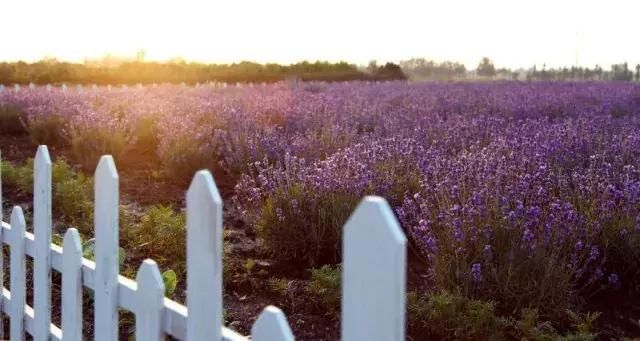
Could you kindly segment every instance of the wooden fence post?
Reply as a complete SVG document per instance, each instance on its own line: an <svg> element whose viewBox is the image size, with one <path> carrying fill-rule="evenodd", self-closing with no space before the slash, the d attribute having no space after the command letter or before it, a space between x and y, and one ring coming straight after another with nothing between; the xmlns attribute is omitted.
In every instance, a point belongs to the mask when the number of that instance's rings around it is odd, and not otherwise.
<svg viewBox="0 0 640 341"><path fill-rule="evenodd" d="M137 298L136 325L136 340L163 340L164 336L162 330L162 313L164 298L165 287L160 272L156 263L150 259L146 259L142 264L137 272L136 281L138 285L136 294Z"/></svg>
<svg viewBox="0 0 640 341"><path fill-rule="evenodd" d="M25 279L25 237L26 225L22 209L18 206L14 206L10 221L11 229L10 262L10 290L11 294L10 309L10 337L12 341L20 341L24 339L24 322L26 282Z"/></svg>
<svg viewBox="0 0 640 341"><path fill-rule="evenodd" d="M95 261L96 267L94 297L95 313L94 317L95 341L110 341L117 340L118 334L118 294L119 254L118 227L119 201L118 197L119 189L119 179L113 159L109 154L101 157L95 173L95 207L94 215L95 237Z"/></svg>
<svg viewBox="0 0 640 341"><path fill-rule="evenodd" d="M187 331L187 340L195 341L200 340L221 340L222 317L222 201L210 171L202 170L196 173L187 193L187 304L188 308Z"/></svg>
<svg viewBox="0 0 640 341"><path fill-rule="evenodd" d="M4 287L4 242L0 247L0 286ZM0 297L0 339L4 341L4 324L3 319L2 312L4 312L4 307L5 303L4 298L1 294ZM1 152L0 154L0 221L4 223L3 210L2 183L2 179L1 174L2 167ZM0 227L0 241L4 240L3 239L4 229ZM0 93L3 89L3 86L0 84Z"/></svg>
<svg viewBox="0 0 640 341"><path fill-rule="evenodd" d="M82 325L83 321L82 296L83 291L82 278L82 259L83 255L81 241L78 231L74 228L69 228L65 234L63 242L62 300L62 335L64 341L82 341Z"/></svg>
<svg viewBox="0 0 640 341"><path fill-rule="evenodd" d="M33 201L33 223L35 251L33 268L34 294L33 306L34 310L34 326L33 337L37 340L48 340L50 332L51 310L51 296L50 292L51 282L51 261L50 257L52 222L51 199L51 160L46 146L42 145L37 148L34 164Z"/></svg>
<svg viewBox="0 0 640 341"><path fill-rule="evenodd" d="M345 225L343 241L342 310L342 340L395 341L404 341L405 323L406 239L388 203L382 198L370 196L363 199Z"/></svg>

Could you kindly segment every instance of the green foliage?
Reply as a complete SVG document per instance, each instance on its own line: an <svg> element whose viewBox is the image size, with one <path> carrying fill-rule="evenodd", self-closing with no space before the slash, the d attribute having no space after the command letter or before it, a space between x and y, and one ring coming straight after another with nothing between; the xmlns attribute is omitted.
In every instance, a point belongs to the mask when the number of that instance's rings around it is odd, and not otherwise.
<svg viewBox="0 0 640 341"><path fill-rule="evenodd" d="M203 143L194 139L187 138L174 141L162 155L162 159L163 167L167 174L173 181L187 183L191 180L195 172L202 169L214 169L217 165L217 158L211 148L204 148Z"/></svg>
<svg viewBox="0 0 640 341"><path fill-rule="evenodd" d="M319 303L323 309L330 313L335 314L339 311L341 300L341 267L326 265L320 268L311 270L311 280L307 288L308 292L317 298Z"/></svg>
<svg viewBox="0 0 640 341"><path fill-rule="evenodd" d="M273 292L282 296L285 296L287 293L289 285L289 282L284 278L279 278L273 277L268 279L267 285L269 289Z"/></svg>
<svg viewBox="0 0 640 341"><path fill-rule="evenodd" d="M13 135L19 135L25 133L26 131L24 119L19 109L14 107L4 106L0 106L0 133L4 134Z"/></svg>
<svg viewBox="0 0 640 341"><path fill-rule="evenodd" d="M212 64L186 63L182 61L171 61L166 63L133 61L121 61L119 65L114 68L112 60L103 65L99 61L90 65L59 62L52 60L43 60L35 63L0 63L0 84L27 84L31 82L38 84L59 83L65 83L87 84L91 83L104 84L168 83L178 83L185 82L191 84L198 82L216 81L227 82L270 82L281 81L293 77L309 80L340 81L372 79L385 79L380 75L374 77L359 70L356 65L343 62L333 63L317 61L312 63L305 61L290 65L268 64L259 64L251 62L244 62L229 64Z"/></svg>
<svg viewBox="0 0 640 341"><path fill-rule="evenodd" d="M336 263L340 258L342 227L360 200L360 196L353 194L330 192L316 193L314 200L306 200L305 190L302 186L295 185L279 189L263 202L256 225L257 233L263 242L264 251L276 259L289 262L293 260L313 266L317 264ZM294 199L298 206L290 204Z"/></svg>
<svg viewBox="0 0 640 341"><path fill-rule="evenodd" d="M185 214L180 212L175 212L170 206L158 205L154 205L146 210L138 223L131 223L122 227L121 231L123 244L134 254L136 259L141 258L150 258L155 260L161 267L166 268L174 269L176 273L184 273L185 267L186 255L185 251L186 245L186 221Z"/></svg>
<svg viewBox="0 0 640 341"><path fill-rule="evenodd" d="M73 130L71 134L71 147L74 160L80 164L83 170L89 173L93 173L101 156L107 154L112 155L117 161L122 154L127 144L127 139L123 132L117 129L113 130L92 128Z"/></svg>
<svg viewBox="0 0 640 341"><path fill-rule="evenodd" d="M83 253L83 257L90 260L95 260L95 248L96 244L95 242L95 238L91 238L83 243L82 246ZM118 254L118 261L120 266L123 266L127 257L126 251L121 247L119 247Z"/></svg>
<svg viewBox="0 0 640 341"><path fill-rule="evenodd" d="M411 291L407 296L407 310L409 327L417 334L426 339L489 340L517 339L524 340L593 340L596 336L591 333L591 327L599 314L594 313L576 317L579 322L574 325L575 330L570 330L566 336L561 335L552 327L550 322L540 320L537 309L523 309L519 318L499 316L493 302L466 298L458 293L448 293L422 294Z"/></svg>
<svg viewBox="0 0 640 341"><path fill-rule="evenodd" d="M17 166L12 163L2 160L1 165L2 183L6 186L11 186L26 194L31 194L33 190L33 166L32 160L28 161L26 166Z"/></svg>
<svg viewBox="0 0 640 341"><path fill-rule="evenodd" d="M92 225L91 220L93 208L92 197L93 184L91 179L86 177L80 173L76 173L64 159L60 158L52 164L52 209L61 216L63 220L67 223L78 227L81 232L85 233L89 232ZM23 166L18 166L6 161L2 162L2 178L5 185L13 186L21 192L30 195L33 193L33 159L29 159Z"/></svg>
<svg viewBox="0 0 640 341"><path fill-rule="evenodd" d="M43 116L29 121L27 129L33 143L37 145L60 146L64 146L68 144L67 138L63 133L64 129L66 128L67 122L61 115L51 115L49 116Z"/></svg>
<svg viewBox="0 0 640 341"><path fill-rule="evenodd" d="M165 287L165 296L170 297L175 292L177 285L178 279L176 274L173 270L169 269L170 270L167 270L162 273L162 277Z"/></svg>

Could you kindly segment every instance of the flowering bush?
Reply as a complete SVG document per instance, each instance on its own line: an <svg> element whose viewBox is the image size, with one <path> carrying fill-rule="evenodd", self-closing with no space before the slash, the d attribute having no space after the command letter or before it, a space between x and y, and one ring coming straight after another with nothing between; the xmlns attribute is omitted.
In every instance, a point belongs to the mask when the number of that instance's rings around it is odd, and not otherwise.
<svg viewBox="0 0 640 341"><path fill-rule="evenodd" d="M358 144L337 153L324 160L307 165L306 161L287 154L283 163L272 166L265 162L255 162L256 174L244 176L236 188L235 200L253 221L259 235L265 244L265 251L278 259L290 261L294 259L313 265L334 263L339 260L343 224L364 195L375 194L382 195L399 204L406 193L412 193L419 188L417 165L411 166L414 155L413 140L390 140L374 141L369 145Z"/></svg>

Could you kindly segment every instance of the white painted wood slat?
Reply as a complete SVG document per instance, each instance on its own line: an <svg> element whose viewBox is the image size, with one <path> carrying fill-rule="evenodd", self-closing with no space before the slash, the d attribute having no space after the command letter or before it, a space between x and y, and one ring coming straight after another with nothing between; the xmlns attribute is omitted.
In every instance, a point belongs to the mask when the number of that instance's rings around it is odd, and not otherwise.
<svg viewBox="0 0 640 341"><path fill-rule="evenodd" d="M14 206L10 219L11 227L10 262L10 288L11 292L10 313L10 337L12 341L19 341L24 339L24 324L26 283L25 280L25 241L24 237L26 225L22 209L18 206Z"/></svg>
<svg viewBox="0 0 640 341"><path fill-rule="evenodd" d="M138 285L137 290L136 329L136 340L163 340L164 336L162 329L162 312L164 301L165 286L157 265L153 260L147 259L142 264L139 269L136 277L136 281Z"/></svg>
<svg viewBox="0 0 640 341"><path fill-rule="evenodd" d="M65 234L63 242L62 279L62 335L64 341L82 341L82 324L83 320L82 297L83 288L82 285L82 248L80 237L78 231L74 228L69 228Z"/></svg>
<svg viewBox="0 0 640 341"><path fill-rule="evenodd" d="M118 300L119 250L118 231L119 179L112 156L106 155L101 157L95 173L95 194L94 221L96 242L95 247L95 261L96 269L95 276L94 297L95 313L94 317L95 341L110 341L117 340L118 334Z"/></svg>
<svg viewBox="0 0 640 341"><path fill-rule="evenodd" d="M210 171L203 170L196 173L187 193L187 305L188 309L187 328L187 340L217 340L221 339L222 319L222 201Z"/></svg>
<svg viewBox="0 0 640 341"><path fill-rule="evenodd" d="M33 336L37 340L46 340L49 335L51 316L51 296L50 292L51 284L51 270L50 251L52 227L51 188L51 176L52 166L50 157L46 146L40 145L37 150L34 163L33 202L33 225L35 241L35 251L33 267L34 301L34 320L35 328Z"/></svg>
<svg viewBox="0 0 640 341"><path fill-rule="evenodd" d="M395 341L404 341L405 324L406 238L389 205L383 198L370 196L363 199L345 225L343 236L342 329L341 334L342 340Z"/></svg>

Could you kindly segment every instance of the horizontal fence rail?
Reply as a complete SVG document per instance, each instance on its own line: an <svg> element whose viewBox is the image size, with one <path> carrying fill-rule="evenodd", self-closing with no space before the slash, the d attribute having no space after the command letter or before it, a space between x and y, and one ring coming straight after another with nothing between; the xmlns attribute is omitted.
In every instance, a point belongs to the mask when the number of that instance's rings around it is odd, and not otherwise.
<svg viewBox="0 0 640 341"><path fill-rule="evenodd" d="M112 156L103 156L98 164L94 177L95 203L94 207L95 247L95 261L83 258L80 236L76 229L70 228L65 233L62 247L51 243L52 227L51 188L51 160L46 146L39 146L34 163L33 233L27 231L23 212L19 205L13 208L9 223L1 221L0 240L9 247L10 291L3 286L0 299L1 311L9 317L10 340L23 340L26 332L36 340L82 340L82 324L85 319L82 309L83 288L92 289L94 297L94 339L99 340L116 340L118 336L118 309L122 308L134 313L136 317L135 335L137 340L161 340L167 335L184 340L216 340L239 341L249 338L223 326L222 277L222 200L210 171L197 171L187 193L187 291L186 306L164 297L164 285L157 264L148 258L140 265L135 281L119 274L118 208L119 178ZM365 197L344 226L343 251L342 340L404 340L405 325L406 239L387 202L380 197ZM267 306L257 318L251 330L251 340L295 340L283 311L273 306ZM51 307L51 269L62 274L62 307ZM34 261L33 283L26 282L25 264L27 255ZM51 310L61 313L61 327L51 323ZM26 304L27 287L31 284L34 296L33 307ZM5 254L0 252L0 281L4 279ZM4 328L0 325L0 339L5 339Z"/></svg>

